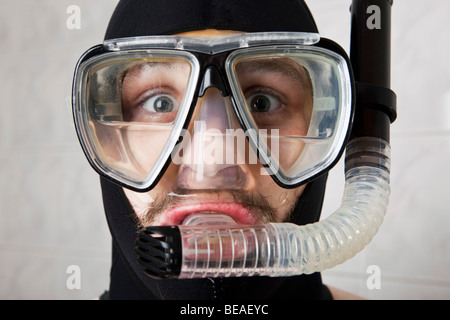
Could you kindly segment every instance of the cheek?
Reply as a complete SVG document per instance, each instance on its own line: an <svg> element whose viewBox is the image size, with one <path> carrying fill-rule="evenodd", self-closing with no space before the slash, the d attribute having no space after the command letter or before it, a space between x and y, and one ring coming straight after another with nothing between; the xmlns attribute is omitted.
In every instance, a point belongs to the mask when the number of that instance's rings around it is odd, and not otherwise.
<svg viewBox="0 0 450 320"><path fill-rule="evenodd" d="M296 162L300 157L302 153L305 146L305 142L301 139L295 138L289 138L289 133L285 136L281 136L281 138L275 142L279 145L274 149L272 148L271 150L277 150L276 152L272 152L272 156L274 157L276 162L278 162L282 170L289 170Z"/></svg>
<svg viewBox="0 0 450 320"><path fill-rule="evenodd" d="M294 189L285 189L277 185L273 180L271 176L267 175L260 175L255 175L255 185L257 189L255 191L265 198L269 205L276 210L277 218L277 222L283 222L287 220L297 202L299 198L303 192L306 185L304 185Z"/></svg>
<svg viewBox="0 0 450 320"><path fill-rule="evenodd" d="M123 188L124 192L128 199L137 217L141 220L148 217L148 214L151 213L152 209L161 207L165 200L167 195L171 193L173 185L177 175L176 176L177 169L170 165L161 179L155 187L151 190L145 193L135 192L125 188ZM157 219L152 223L155 225L159 224L158 223Z"/></svg>
<svg viewBox="0 0 450 320"><path fill-rule="evenodd" d="M122 188L131 205L136 215L139 219L143 219L145 216L149 208L151 208L156 199L156 195L153 191L145 193L141 193L135 192L125 188Z"/></svg>
<svg viewBox="0 0 450 320"><path fill-rule="evenodd" d="M288 170L297 163L296 162L301 156L305 146L305 140L298 137L304 137L308 135L309 125L308 115L305 115L304 112L289 112L285 120L282 125L280 124L276 127L271 127L268 132L273 138L267 140L269 151L270 149L272 155L283 170ZM301 110L303 108L297 108Z"/></svg>
<svg viewBox="0 0 450 320"><path fill-rule="evenodd" d="M131 130L126 133L126 138L129 148L129 154L133 161L142 172L143 174L148 175L151 169L156 163L169 137L171 131L153 130L143 131L135 130L137 131Z"/></svg>

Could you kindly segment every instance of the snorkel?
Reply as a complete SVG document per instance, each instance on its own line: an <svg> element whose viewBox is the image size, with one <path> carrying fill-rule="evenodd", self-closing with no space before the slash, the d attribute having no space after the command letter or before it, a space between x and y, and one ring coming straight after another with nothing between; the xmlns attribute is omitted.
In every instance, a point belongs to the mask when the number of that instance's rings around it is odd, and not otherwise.
<svg viewBox="0 0 450 320"><path fill-rule="evenodd" d="M389 181L390 165L389 126L396 119L395 95L390 89L390 12L393 1L383 0L353 0L352 7L351 61L356 82L356 109L352 132L346 148L345 165L346 184L341 206L325 220L302 226L286 223L271 223L260 225L239 225L227 216L208 213L195 215L184 221L183 225L146 227L139 235L136 242L136 255L145 272L153 278L200 278L254 276L290 276L318 272L335 266L349 259L362 250L373 238L383 221L387 208L390 191ZM377 24L372 26L367 22L372 8L379 17Z"/></svg>

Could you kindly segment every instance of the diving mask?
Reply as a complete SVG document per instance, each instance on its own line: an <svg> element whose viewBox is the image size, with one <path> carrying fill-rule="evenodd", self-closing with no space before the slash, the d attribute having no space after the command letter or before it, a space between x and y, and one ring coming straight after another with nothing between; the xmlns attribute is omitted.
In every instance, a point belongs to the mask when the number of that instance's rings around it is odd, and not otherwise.
<svg viewBox="0 0 450 320"><path fill-rule="evenodd" d="M272 33L242 34L209 38L174 36L158 36L116 39L90 49L80 59L76 68L73 87L73 113L79 140L90 163L99 174L134 191L148 191L157 184L169 164L180 160L180 153L186 153L187 144L192 144L193 122L197 122L197 132L204 131L203 137L214 141L236 141L231 152L226 147L232 146L229 142L211 146L214 163L220 165L236 164L240 161L259 161L265 168L264 174L269 174L282 188L294 188L306 183L326 171L336 163L343 151L353 115L352 80L348 59L343 51L336 53L338 46L312 33ZM227 101L221 110L207 110L202 113L220 112L223 116L219 128L208 124L212 117L199 118L198 101L214 86ZM190 164L201 169L206 158L198 156L205 149L196 149L191 155ZM248 143L251 147L243 156L238 144Z"/></svg>

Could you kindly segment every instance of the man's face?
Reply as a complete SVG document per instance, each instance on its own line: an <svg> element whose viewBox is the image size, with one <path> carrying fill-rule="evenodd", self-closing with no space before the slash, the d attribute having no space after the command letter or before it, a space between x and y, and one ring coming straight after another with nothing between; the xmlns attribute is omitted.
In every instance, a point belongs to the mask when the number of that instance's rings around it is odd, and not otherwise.
<svg viewBox="0 0 450 320"><path fill-rule="evenodd" d="M286 221L304 189L304 185L295 189L285 189L277 185L267 173L259 161L252 161L254 153L245 138L245 133L238 130L239 122L230 106L229 98L221 96L217 88L209 88L203 97L199 99L183 142L187 142L176 155L172 157L172 162L155 188L145 193L134 192L124 188L125 193L131 204L142 226L157 225L180 225L189 214L196 212L208 213L221 212L231 216L240 224L251 224ZM252 99L254 106L263 109L255 111L261 128L268 130L288 128L296 128L289 131L283 130L284 135L306 134L310 112L280 112L276 110L269 110L271 105L282 105L277 99L284 99L283 106L288 105L290 99L297 101L306 101L303 110L310 110L312 103L310 92L296 88L295 81L283 81L283 71L276 70L267 79L253 70L261 70L261 66L253 66L247 63L247 67L237 71L243 82L247 84L242 90L248 99ZM166 88L164 93L153 94L148 100L152 108L159 108L158 116L165 122L172 121L176 113L177 103L187 83L172 83L170 87L164 85L164 77L177 78L176 75L190 72L189 66L180 62L174 61L169 68L164 64L153 66L151 70L146 70L146 75L161 72L159 88ZM147 117L146 108L137 111L127 107L146 96L146 79L140 76L143 70L137 69L129 72L123 79L122 92L124 115L131 118ZM139 165L145 170L146 163L153 163L151 149L157 149L157 140L166 141L168 135L163 131L159 132L161 139L154 139L150 142L138 132L129 131L127 135L128 143ZM234 146L231 154L228 149L221 159L228 157L234 161L209 161L204 155L212 153L208 148L214 141L229 144L225 137L231 128L235 138L244 137L245 145ZM204 30L185 33L183 35L208 37L236 33L230 31ZM279 161L288 165L299 155L293 152L283 154ZM268 87L273 86L283 87L285 93L279 98L273 89L262 91L261 87ZM268 111L277 115L277 122L271 122L265 118ZM238 162L239 152L245 156ZM199 156L203 161L195 161ZM265 95L257 95L261 91Z"/></svg>

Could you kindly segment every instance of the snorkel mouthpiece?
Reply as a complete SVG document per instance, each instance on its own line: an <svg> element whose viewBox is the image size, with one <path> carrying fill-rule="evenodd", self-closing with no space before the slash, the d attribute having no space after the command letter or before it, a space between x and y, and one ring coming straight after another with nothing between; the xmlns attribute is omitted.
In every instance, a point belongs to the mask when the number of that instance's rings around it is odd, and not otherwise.
<svg viewBox="0 0 450 320"><path fill-rule="evenodd" d="M137 241L136 249L139 261L148 275L155 278L198 278L254 276L261 275L276 276L282 273L295 274L295 270L288 270L291 250L284 242L286 236L298 227L290 224L267 224L258 226L244 226L240 225L230 226L188 227L183 226L171 227L150 227L143 231Z"/></svg>
<svg viewBox="0 0 450 320"><path fill-rule="evenodd" d="M183 278L261 276L291 276L319 272L342 263L357 254L370 242L382 223L386 212L390 193L389 179L390 165L390 147L387 142L378 138L367 137L353 139L347 147L346 160L346 184L341 206L325 220L302 226L289 223L271 223L260 225L239 225L233 223L232 218L211 214L212 223L206 223L210 214L206 213L199 217L192 216L195 222L178 226L162 227L148 227L140 233L136 243L137 258L147 274L155 278Z"/></svg>

